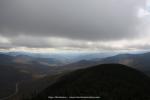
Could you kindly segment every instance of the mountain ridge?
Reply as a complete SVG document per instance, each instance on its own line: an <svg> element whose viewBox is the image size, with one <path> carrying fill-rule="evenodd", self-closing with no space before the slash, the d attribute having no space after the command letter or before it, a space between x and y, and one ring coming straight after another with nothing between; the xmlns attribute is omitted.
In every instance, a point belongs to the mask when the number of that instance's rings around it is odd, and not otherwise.
<svg viewBox="0 0 150 100"><path fill-rule="evenodd" d="M42 92L32 99L33 100L48 100L48 96L95 96L100 96L102 100L149 100L150 98L149 94L150 92L150 88L149 86L150 82L150 78L141 72L137 70L124 65L118 64L101 64L103 65L99 65L83 69L77 70L68 74L68 75L63 76L60 80L55 83L47 88Z"/></svg>

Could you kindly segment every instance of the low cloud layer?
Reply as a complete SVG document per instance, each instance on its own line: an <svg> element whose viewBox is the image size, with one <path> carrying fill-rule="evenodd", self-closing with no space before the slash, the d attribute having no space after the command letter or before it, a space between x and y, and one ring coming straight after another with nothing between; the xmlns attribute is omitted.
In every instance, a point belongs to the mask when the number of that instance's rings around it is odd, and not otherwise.
<svg viewBox="0 0 150 100"><path fill-rule="evenodd" d="M141 35L143 34L141 30L150 25L149 22L147 26L141 17L149 15L148 10L145 14L144 10L146 5L146 0L1 0L0 3L0 48L16 48L20 47L35 48L69 48L76 49L74 48L95 49L93 48L110 50L117 49L144 48L144 45L147 46L147 43L140 41L145 43L143 46L142 42L140 45L133 43L140 39L144 40L144 37L141 39ZM127 41L123 42L120 41Z"/></svg>
<svg viewBox="0 0 150 100"><path fill-rule="evenodd" d="M7 38L0 36L0 48L5 49L11 49L13 48L15 50L26 50L39 49L44 50L48 49L55 50L70 50L74 51L78 50L93 51L99 51L112 50L110 51L117 50L139 50L150 49L150 42L149 44L150 39L148 35L147 37L143 37L136 39L124 39L120 40L104 41L99 41L81 40L74 40L66 38L50 37L45 38L37 37L26 36L22 35L22 36L13 37L9 38Z"/></svg>

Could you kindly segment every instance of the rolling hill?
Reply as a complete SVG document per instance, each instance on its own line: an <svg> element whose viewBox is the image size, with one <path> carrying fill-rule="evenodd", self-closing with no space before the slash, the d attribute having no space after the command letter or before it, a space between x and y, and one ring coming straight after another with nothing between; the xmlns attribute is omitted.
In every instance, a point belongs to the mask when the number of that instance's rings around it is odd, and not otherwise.
<svg viewBox="0 0 150 100"><path fill-rule="evenodd" d="M49 96L94 96L98 96L102 98L99 100L150 100L150 94L149 96L150 91L150 87L149 86L150 82L150 78L141 72L135 69L128 67L124 65L118 64L101 64L103 65L99 65L91 67L85 69L81 69L70 73L61 77L58 81L51 85L36 96L31 100L49 100L48 97Z"/></svg>

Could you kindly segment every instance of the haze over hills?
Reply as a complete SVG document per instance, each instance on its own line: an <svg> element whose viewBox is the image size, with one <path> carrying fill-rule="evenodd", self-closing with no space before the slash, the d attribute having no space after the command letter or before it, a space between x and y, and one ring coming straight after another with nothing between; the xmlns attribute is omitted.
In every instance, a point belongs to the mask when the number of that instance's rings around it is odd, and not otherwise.
<svg viewBox="0 0 150 100"><path fill-rule="evenodd" d="M148 75L150 72L150 60L149 62L150 57L150 53L148 52L149 53L135 54L121 54L114 56L105 58L99 61L102 63L118 63L123 64L134 67L135 68L147 73Z"/></svg>
<svg viewBox="0 0 150 100"><path fill-rule="evenodd" d="M8 55L14 57L12 58L16 58L16 61L18 57L18 60L27 61L25 60L32 62L36 62L41 61L42 63L42 61L49 64L50 66L50 63L53 67L53 65L56 66L63 65L67 63L68 62L63 61L60 56L62 55L48 54L37 53L23 52L3 52L2 54Z"/></svg>
<svg viewBox="0 0 150 100"><path fill-rule="evenodd" d="M149 64L150 64L148 60L150 58L150 54L149 52L147 53L124 53L116 55L118 54L116 53L108 53L110 54L104 53L83 53L75 54L77 53L63 54L59 53L55 54L56 53L48 54L33 53L21 52L9 52L4 54L9 56L9 58L5 58L9 61L11 61L11 58L13 62L21 64L36 64L34 63L41 65L50 66L50 67L54 66L56 67L60 66L60 68L63 67L71 66L78 67L73 65L84 63L87 64L84 62L96 64L101 63L119 63L131 66L137 66L135 67L141 70L149 70ZM84 64L82 64L82 67L84 67ZM6 59L4 62L7 61ZM79 67L81 67L80 65Z"/></svg>
<svg viewBox="0 0 150 100"><path fill-rule="evenodd" d="M103 65L99 65L88 68L75 71L63 76L55 83L51 85L32 99L33 100L49 100L48 96L54 97L57 96L69 97L70 96L96 96L100 97L100 99L105 100L149 100L150 98L150 94L149 96L150 91L150 87L149 86L150 82L150 78L142 73L143 72L140 72L135 69L119 64L101 64ZM62 99L65 100L69 100L67 99Z"/></svg>
<svg viewBox="0 0 150 100"><path fill-rule="evenodd" d="M0 65L3 70L1 71L4 71L0 74L4 74L0 77L2 81L4 78L8 79L6 82L8 85L6 84L5 86L5 81L3 82L4 84L0 86L3 86L1 87L6 88L6 93L0 94L1 97L6 96L7 96L13 92L15 87L15 84L18 82L22 82L21 83L21 87L32 87L32 81L33 83L33 84L37 84L36 87L31 89L31 96L34 90L35 92L37 87L38 88L40 88L37 90L40 90L45 88L50 84L45 82L47 81L47 82L51 81L47 78L45 79L44 78L49 76L56 75L60 76L65 73L71 72L75 70L82 69L93 66L101 64L118 63L122 64L127 65L130 67L137 69L149 75L150 69L149 64L150 66L149 58L150 60L150 53L132 54L119 54L117 55L104 58L103 57L91 56L91 59L89 54L87 55L81 55L80 61L75 60L78 59L79 56L73 60L69 61L66 63L65 63L59 59L53 58L55 56L43 56L42 54L42 57L38 56L32 56L29 54L18 54L16 53L12 55L13 54L5 53L6 54L2 53L0 55L0 61L1 59ZM44 82L40 80L43 79L46 81L44 81L46 85L44 86L43 87L41 83ZM11 89L11 92L7 92L8 89ZM9 76L10 74L10 77L4 77L8 75ZM25 89L23 89L23 91L28 91ZM34 82L33 80L39 80ZM6 87L9 85L11 87ZM12 79L11 76L14 76ZM3 91L2 89L0 92ZM24 92L20 93L23 94ZM18 78L19 75L19 80ZM20 81L25 81L23 82ZM28 84L23 84L26 83Z"/></svg>
<svg viewBox="0 0 150 100"><path fill-rule="evenodd" d="M53 63L58 63L59 65L59 61L55 60L56 59L46 58L48 59L44 58L33 58L29 56L25 55L23 55L15 56L15 57L3 54L1 54L0 57L0 59L2 59L0 63L1 64L3 64L7 66L8 65L14 65L14 67L21 71L25 72L26 73L32 73L30 74L35 73L36 75L36 73L38 74L43 73L47 74L50 68L52 71L53 67L54 69L57 67L52 66L55 64Z"/></svg>
<svg viewBox="0 0 150 100"><path fill-rule="evenodd" d="M124 54L117 54L117 55L104 58L95 58L86 60L84 59L77 62L71 63L72 64L67 64L64 66L63 67L63 68L68 69L77 69L84 68L95 65L100 64L114 63L118 63L123 64L129 66L130 66L144 72L147 74L149 74L150 72L150 66L149 68L150 64L149 60L150 58L150 53L148 52L146 53L139 53L135 54L137 53L131 54L133 53L127 54L128 53Z"/></svg>
<svg viewBox="0 0 150 100"><path fill-rule="evenodd" d="M25 56L33 58L43 58L47 59L49 58L57 60L61 62L62 62L61 65L72 63L82 60L91 60L97 58L105 58L111 56L112 56L119 53L120 52L71 52L67 53L68 52L62 52L58 53L60 52L54 53L39 53L23 52L2 52L0 53L15 57L20 56ZM59 62L55 63L57 64L58 63L59 65Z"/></svg>

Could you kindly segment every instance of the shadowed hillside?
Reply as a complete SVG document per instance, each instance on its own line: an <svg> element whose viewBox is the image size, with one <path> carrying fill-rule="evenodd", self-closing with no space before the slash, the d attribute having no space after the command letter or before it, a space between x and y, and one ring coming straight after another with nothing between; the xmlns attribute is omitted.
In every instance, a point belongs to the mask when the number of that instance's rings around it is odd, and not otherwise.
<svg viewBox="0 0 150 100"><path fill-rule="evenodd" d="M32 99L33 100L48 100L48 96L99 96L102 98L99 100L150 100L150 94L149 96L150 90L150 86L149 88L150 81L149 77L138 71L129 67L119 64L104 64L100 65L75 71L63 76L61 79L54 84L45 89L45 90Z"/></svg>
<svg viewBox="0 0 150 100"><path fill-rule="evenodd" d="M0 64L0 81L1 79L0 84L0 98L5 97L13 93L14 93L16 87L15 87L17 83L18 83L23 80L29 80L31 79L31 75L30 74L26 74L19 71L13 66L15 65L7 65L3 64L5 65Z"/></svg>

